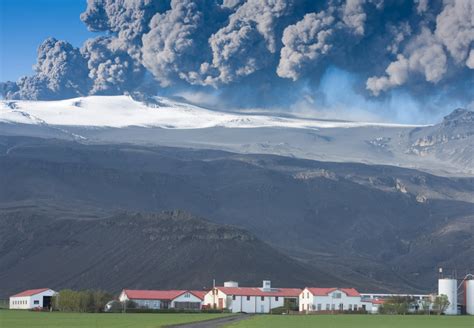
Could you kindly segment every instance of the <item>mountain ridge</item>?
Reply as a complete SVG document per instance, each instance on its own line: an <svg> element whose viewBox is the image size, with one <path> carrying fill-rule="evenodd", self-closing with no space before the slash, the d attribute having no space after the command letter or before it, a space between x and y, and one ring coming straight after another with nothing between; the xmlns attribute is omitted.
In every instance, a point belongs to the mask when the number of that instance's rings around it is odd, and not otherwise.
<svg viewBox="0 0 474 328"><path fill-rule="evenodd" d="M161 98L154 103L138 101L126 96L95 96L52 102L4 101L0 103L0 134L74 140L89 144L119 143L222 150L245 154L269 154L332 162L353 162L382 165L393 165L421 170L443 176L474 176L474 124L468 110L457 110L437 124L425 126L322 120L268 113L241 113L210 110L169 99Z"/></svg>

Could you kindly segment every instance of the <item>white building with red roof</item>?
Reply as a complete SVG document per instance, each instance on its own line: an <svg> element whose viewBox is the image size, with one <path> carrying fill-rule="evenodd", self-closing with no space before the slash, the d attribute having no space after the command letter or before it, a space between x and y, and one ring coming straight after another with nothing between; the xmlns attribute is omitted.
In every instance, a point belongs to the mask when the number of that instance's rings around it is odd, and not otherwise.
<svg viewBox="0 0 474 328"><path fill-rule="evenodd" d="M371 303L363 300L360 293L355 288L323 288L307 287L299 294L299 310L303 312L330 311L351 311L364 310L371 312Z"/></svg>
<svg viewBox="0 0 474 328"><path fill-rule="evenodd" d="M227 309L234 313L242 312L247 313L269 313L272 309L285 306L285 302L290 302L297 306L299 294L301 293L301 289L295 288L271 288L271 281L265 280L262 287L239 287L237 282L225 282L223 286L215 287L204 296L204 306L208 308L219 309Z"/></svg>
<svg viewBox="0 0 474 328"><path fill-rule="evenodd" d="M157 309L168 309L172 308L176 309L197 310L201 309L202 303L205 295L207 291L176 290L138 290L124 289L120 294L119 299L121 302L132 301L142 308Z"/></svg>
<svg viewBox="0 0 474 328"><path fill-rule="evenodd" d="M53 290L48 288L43 288L37 289L26 290L17 294L10 296L9 303L9 309L33 309L37 308L39 309L48 308L52 307L51 306L52 297L57 293Z"/></svg>

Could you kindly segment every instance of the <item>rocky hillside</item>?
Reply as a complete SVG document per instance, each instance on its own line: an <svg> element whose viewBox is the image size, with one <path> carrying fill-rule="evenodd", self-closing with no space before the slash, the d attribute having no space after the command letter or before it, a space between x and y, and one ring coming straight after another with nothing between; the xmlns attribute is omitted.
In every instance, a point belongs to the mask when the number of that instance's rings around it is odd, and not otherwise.
<svg viewBox="0 0 474 328"><path fill-rule="evenodd" d="M302 286L316 282L328 284L340 282L329 274L318 271L282 254L244 230L233 227L214 224L181 211L164 212L159 214L122 213L101 217L96 214L75 213L43 208L18 209L12 210L3 210L0 215L0 297L4 298L17 291L35 286L47 286L55 289L66 288L100 288L115 292L125 288L189 288L200 289L212 286L213 278L221 283L227 279L235 279L243 283L260 284L262 279L271 279L275 285L289 285Z"/></svg>
<svg viewBox="0 0 474 328"><path fill-rule="evenodd" d="M474 144L474 112L460 108L455 110L444 118L442 122L434 126L414 129L410 134L409 138L411 144L409 145L408 152L422 157L429 156L433 156L442 161L448 161L466 167L474 168L474 158L473 154Z"/></svg>

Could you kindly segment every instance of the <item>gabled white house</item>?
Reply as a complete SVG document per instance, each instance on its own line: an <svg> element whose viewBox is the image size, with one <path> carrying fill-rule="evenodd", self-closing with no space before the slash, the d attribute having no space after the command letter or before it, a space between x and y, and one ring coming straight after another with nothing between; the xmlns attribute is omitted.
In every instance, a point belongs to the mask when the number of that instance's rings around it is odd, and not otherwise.
<svg viewBox="0 0 474 328"><path fill-rule="evenodd" d="M234 313L242 312L249 313L270 313L271 309L284 306L286 302L291 302L297 306L298 302L298 297L302 289L292 288L271 288L271 281L265 280L261 288L257 287L239 287L237 282L225 282L223 287L215 287L204 296L204 307L214 309L227 309Z"/></svg>
<svg viewBox="0 0 474 328"><path fill-rule="evenodd" d="M52 297L57 293L53 290L48 288L38 289L26 290L20 293L14 295L10 297L9 304L9 309L33 309L37 308L39 309L48 308L52 307L51 306Z"/></svg>
<svg viewBox="0 0 474 328"><path fill-rule="evenodd" d="M136 303L139 307L153 309L166 309L173 308L178 309L197 310L201 309L202 303L204 296L207 291L172 290L136 290L124 289L119 296L119 300L123 302L130 300Z"/></svg>
<svg viewBox="0 0 474 328"><path fill-rule="evenodd" d="M319 288L307 287L299 294L299 310L303 312L332 311L350 311L365 310L370 312L372 303L368 302L362 300L361 296L357 290L353 288Z"/></svg>

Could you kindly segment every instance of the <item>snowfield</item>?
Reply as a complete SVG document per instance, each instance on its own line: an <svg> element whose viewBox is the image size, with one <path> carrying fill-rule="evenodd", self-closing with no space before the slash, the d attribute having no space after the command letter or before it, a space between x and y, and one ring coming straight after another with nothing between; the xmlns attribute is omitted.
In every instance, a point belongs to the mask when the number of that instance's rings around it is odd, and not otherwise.
<svg viewBox="0 0 474 328"><path fill-rule="evenodd" d="M408 127L408 125L382 123L331 121L292 117L285 117L259 114L239 113L231 113L211 110L161 97L154 97L157 104L148 105L144 103L136 101L129 96L90 96L86 97L55 101L11 101L3 100L0 104L0 122L30 124L40 124L68 126L112 127L117 128L134 126L145 127L157 127L167 129L199 129L215 127L240 128L280 127L309 129L332 128L349 128L369 126L400 127Z"/></svg>

